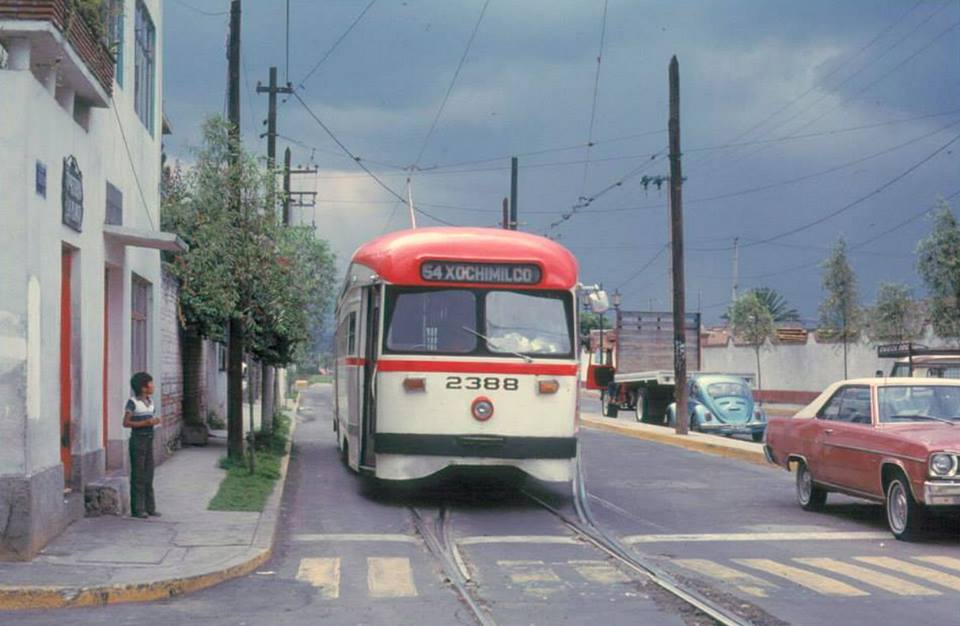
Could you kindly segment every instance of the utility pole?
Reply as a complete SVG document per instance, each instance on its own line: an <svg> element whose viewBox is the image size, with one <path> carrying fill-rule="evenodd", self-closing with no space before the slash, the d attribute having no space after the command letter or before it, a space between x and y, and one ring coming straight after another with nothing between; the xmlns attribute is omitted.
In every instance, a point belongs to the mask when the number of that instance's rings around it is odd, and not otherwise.
<svg viewBox="0 0 960 626"><path fill-rule="evenodd" d="M509 198L504 197L502 204L502 223L501 225L503 229L510 229L510 221Z"/></svg>
<svg viewBox="0 0 960 626"><path fill-rule="evenodd" d="M291 94L293 91L289 83L284 87L277 87L277 68L273 65L269 70L269 82L268 87L264 87L258 82L256 89L257 93L268 93L268 116L266 121L267 127L267 158L268 170L271 176L268 203L269 209L275 218L276 205L274 192L276 181L275 171L276 167L277 109L277 93ZM267 432L273 432L273 417L275 405L275 368L264 363L261 369L261 429Z"/></svg>
<svg viewBox="0 0 960 626"><path fill-rule="evenodd" d="M687 434L689 429L686 365L684 254L683 248L682 189L681 154L680 149L679 72L677 57L672 56L669 66L669 119L668 123L670 172L670 212L673 289L674 359L675 398L677 415L675 431L679 434Z"/></svg>
<svg viewBox="0 0 960 626"><path fill-rule="evenodd" d="M228 457L234 460L240 460L243 456L243 409L242 386L244 351L242 320L233 317L228 323L227 403L228 441ZM240 54L241 0L231 0L230 11L230 31L228 51L228 111L230 126L230 147L233 167L238 167L240 156ZM239 219L241 208L240 188L235 190L234 206L235 219Z"/></svg>
<svg viewBox="0 0 960 626"><path fill-rule="evenodd" d="M732 303L735 303L738 298L739 280L739 237L735 237L733 243L733 251L732 292Z"/></svg>
<svg viewBox="0 0 960 626"><path fill-rule="evenodd" d="M283 187L283 224L289 226L291 223L290 200L291 192L290 185L291 163L291 149L287 147L284 154Z"/></svg>
<svg viewBox="0 0 960 626"><path fill-rule="evenodd" d="M511 181L510 212L510 229L514 230L518 230L518 209L517 205L518 187L518 157L511 157Z"/></svg>

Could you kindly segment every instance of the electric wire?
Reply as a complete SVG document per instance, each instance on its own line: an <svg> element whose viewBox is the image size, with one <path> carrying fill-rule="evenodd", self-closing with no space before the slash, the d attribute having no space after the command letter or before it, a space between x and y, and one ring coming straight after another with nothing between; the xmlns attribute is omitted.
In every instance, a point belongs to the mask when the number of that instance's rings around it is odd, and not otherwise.
<svg viewBox="0 0 960 626"><path fill-rule="evenodd" d="M213 12L200 9L189 4L183 0L175 0L175 2L181 6L199 14L207 16L224 16L229 14L229 11Z"/></svg>
<svg viewBox="0 0 960 626"><path fill-rule="evenodd" d="M608 8L609 0L604 0L601 24L601 28L598 52L596 59L596 68L594 80L591 110L589 120L586 150L586 159L584 166L580 192L581 199L585 192L590 165L591 150L593 146L593 135L598 105L600 79L603 53L605 42L607 23Z"/></svg>
<svg viewBox="0 0 960 626"><path fill-rule="evenodd" d="M631 282L652 266L663 253L669 248L669 244L663 244L658 250L648 261L621 283L614 288L618 290L621 289Z"/></svg>
<svg viewBox="0 0 960 626"><path fill-rule="evenodd" d="M138 172L134 164L134 160L122 122L117 109L115 100L111 97L110 102L115 117L127 158L129 164L137 187L144 211L153 230L159 230L155 222L149 208Z"/></svg>

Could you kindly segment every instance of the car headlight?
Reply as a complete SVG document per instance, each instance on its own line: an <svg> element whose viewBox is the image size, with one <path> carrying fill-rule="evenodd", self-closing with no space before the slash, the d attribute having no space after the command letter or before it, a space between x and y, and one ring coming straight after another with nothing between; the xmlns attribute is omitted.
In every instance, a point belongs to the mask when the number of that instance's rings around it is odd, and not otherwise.
<svg viewBox="0 0 960 626"><path fill-rule="evenodd" d="M765 414L762 409L757 408L754 412L754 419L757 421L766 421L766 417Z"/></svg>
<svg viewBox="0 0 960 626"><path fill-rule="evenodd" d="M713 417L712 413L708 410L704 410L703 414L705 422L706 421L710 421L714 418Z"/></svg>
<svg viewBox="0 0 960 626"><path fill-rule="evenodd" d="M957 458L954 454L940 453L935 453L930 457L929 466L931 475L936 476L943 477L955 475L957 470Z"/></svg>

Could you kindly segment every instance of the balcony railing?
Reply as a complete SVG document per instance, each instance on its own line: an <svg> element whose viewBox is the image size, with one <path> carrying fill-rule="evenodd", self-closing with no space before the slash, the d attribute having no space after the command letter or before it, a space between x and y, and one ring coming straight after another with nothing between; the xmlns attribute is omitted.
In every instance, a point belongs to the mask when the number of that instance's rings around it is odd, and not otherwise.
<svg viewBox="0 0 960 626"><path fill-rule="evenodd" d="M106 93L111 95L114 73L114 58L102 40L86 21L73 0L0 0L0 21L12 20L50 22L65 38Z"/></svg>

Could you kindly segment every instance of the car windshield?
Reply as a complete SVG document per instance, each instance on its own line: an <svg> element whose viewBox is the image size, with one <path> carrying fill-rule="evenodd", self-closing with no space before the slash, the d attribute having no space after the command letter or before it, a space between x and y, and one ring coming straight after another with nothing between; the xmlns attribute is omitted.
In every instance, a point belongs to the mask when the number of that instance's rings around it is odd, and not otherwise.
<svg viewBox="0 0 960 626"><path fill-rule="evenodd" d="M880 413L880 422L887 422L947 420L960 421L960 386L909 385L881 386L878 391L878 397Z"/></svg>
<svg viewBox="0 0 960 626"><path fill-rule="evenodd" d="M468 290L449 289L398 293L393 304L386 340L387 350L402 352L469 353L476 349L478 337L469 330L475 331L477 315L475 293Z"/></svg>
<svg viewBox="0 0 960 626"><path fill-rule="evenodd" d="M486 294L485 303L486 322L484 333L488 338L488 347L491 352L554 355L571 354L572 346L569 317L563 294L524 293L509 291L492 291Z"/></svg>
<svg viewBox="0 0 960 626"><path fill-rule="evenodd" d="M714 398L729 397L735 397L750 398L751 394L750 390L744 383L736 382L717 382L707 385L707 391L708 395Z"/></svg>

